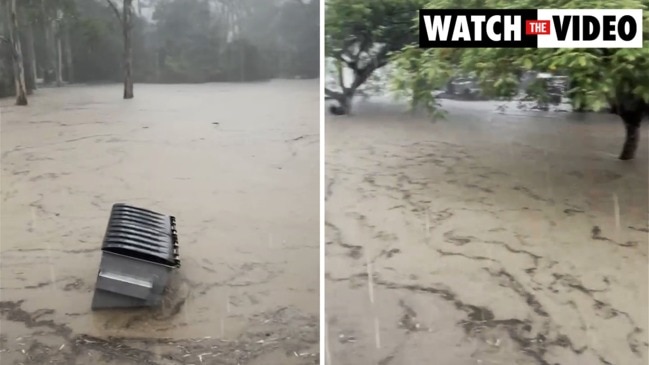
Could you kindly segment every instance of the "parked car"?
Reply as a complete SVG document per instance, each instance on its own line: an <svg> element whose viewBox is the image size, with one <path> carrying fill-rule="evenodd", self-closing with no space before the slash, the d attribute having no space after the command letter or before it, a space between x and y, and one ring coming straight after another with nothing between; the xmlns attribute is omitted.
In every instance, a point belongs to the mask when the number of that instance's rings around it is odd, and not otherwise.
<svg viewBox="0 0 649 365"><path fill-rule="evenodd" d="M483 94L478 82L477 78L471 77L461 77L452 79L447 83L445 93L448 96L455 98L467 100L474 100L483 98Z"/></svg>

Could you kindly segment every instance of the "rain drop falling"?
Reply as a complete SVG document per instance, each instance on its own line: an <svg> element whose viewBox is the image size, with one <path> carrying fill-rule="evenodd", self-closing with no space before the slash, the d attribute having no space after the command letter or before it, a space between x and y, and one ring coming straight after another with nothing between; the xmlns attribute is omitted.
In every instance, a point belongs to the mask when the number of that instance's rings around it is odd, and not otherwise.
<svg viewBox="0 0 649 365"><path fill-rule="evenodd" d="M376 316L374 319L374 324L375 340L376 348L379 349L381 348L380 327L379 320Z"/></svg>
<svg viewBox="0 0 649 365"><path fill-rule="evenodd" d="M371 303L374 304L374 297L373 282L372 265L368 257L366 267L367 267L368 283L368 292L369 298Z"/></svg>

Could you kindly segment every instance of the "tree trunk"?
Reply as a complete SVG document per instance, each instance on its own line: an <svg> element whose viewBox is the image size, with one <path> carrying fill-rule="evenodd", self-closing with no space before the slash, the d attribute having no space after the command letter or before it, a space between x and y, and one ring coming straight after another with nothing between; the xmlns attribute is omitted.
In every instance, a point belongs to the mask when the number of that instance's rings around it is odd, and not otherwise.
<svg viewBox="0 0 649 365"><path fill-rule="evenodd" d="M44 26L45 41L46 61L44 69L44 81L49 84L56 81L56 54L55 39L52 28L52 23L48 20L46 20Z"/></svg>
<svg viewBox="0 0 649 365"><path fill-rule="evenodd" d="M56 84L58 87L62 86L63 82L62 72L63 68L62 55L62 44L60 36L57 33L56 42L56 69L55 73L56 75Z"/></svg>
<svg viewBox="0 0 649 365"><path fill-rule="evenodd" d="M33 84L29 86L33 90L37 90L37 65L33 27L29 22L26 33L27 50L27 54L29 73L29 79L33 80Z"/></svg>
<svg viewBox="0 0 649 365"><path fill-rule="evenodd" d="M133 9L132 4L132 0L124 0L123 5L123 16L122 23L124 43L124 92L123 99L130 99L134 97L133 90L132 67L132 30L133 26L132 21L132 13Z"/></svg>
<svg viewBox="0 0 649 365"><path fill-rule="evenodd" d="M45 58L42 64L43 74L43 78L45 85L55 81L55 42L53 38L52 24L50 15L48 12L45 4L47 0L42 0L41 5L41 11L44 40Z"/></svg>
<svg viewBox="0 0 649 365"><path fill-rule="evenodd" d="M244 71L246 63L244 61L244 50L245 44L242 42L240 42L239 51L239 63L238 61L239 67L239 80L240 82L244 82Z"/></svg>
<svg viewBox="0 0 649 365"><path fill-rule="evenodd" d="M340 82L343 89L343 93L333 97L338 101L339 105L338 108L330 108L331 112L337 115L351 114L352 102L358 88L366 82L375 70L382 66L371 65L361 69L352 68L354 75L354 79L350 87L345 87L343 83L342 70L340 70Z"/></svg>
<svg viewBox="0 0 649 365"><path fill-rule="evenodd" d="M27 32L23 31L20 34L21 45L27 45L24 52L23 56L23 64L25 79L25 84L27 95L32 95L35 87L36 80L33 76L32 65L32 59L33 55L30 53L29 42ZM27 23L23 21L25 19L19 19L21 24Z"/></svg>
<svg viewBox="0 0 649 365"><path fill-rule="evenodd" d="M343 93L343 98L339 101L340 105L343 109L347 115L351 115L352 111L352 105L354 96L356 92L356 88L345 88L344 92Z"/></svg>
<svg viewBox="0 0 649 365"><path fill-rule="evenodd" d="M61 28L61 23L59 14L57 14L57 20L52 22L52 26L54 39L55 51L55 79L57 88L63 86L63 74L62 76L63 68L63 56L62 51Z"/></svg>
<svg viewBox="0 0 649 365"><path fill-rule="evenodd" d="M66 75L66 80L70 83L74 83L74 72L73 65L72 50L70 34L69 26L65 26L65 53Z"/></svg>
<svg viewBox="0 0 649 365"><path fill-rule="evenodd" d="M328 96L337 101L338 105L331 106L329 109L332 114L337 115L349 115L351 114L353 98L356 90L349 88L344 88L342 93L337 92L333 92L328 90L325 91Z"/></svg>
<svg viewBox="0 0 649 365"><path fill-rule="evenodd" d="M634 158L637 150L639 139L639 131L642 120L646 113L649 114L649 106L644 100L633 95L629 95L623 92L618 91L616 97L616 102L611 105L616 111L621 118L624 124L626 133L625 138L625 142L621 153L619 157L620 160L630 160Z"/></svg>
<svg viewBox="0 0 649 365"><path fill-rule="evenodd" d="M12 51L12 56L14 72L14 78L16 97L16 105L26 105L28 104L23 63L23 58L19 34L19 27L16 6L16 0L6 0L10 1L11 7L9 11L7 12L9 16L10 40Z"/></svg>
<svg viewBox="0 0 649 365"><path fill-rule="evenodd" d="M626 133L625 140L622 152L619 158L621 160L630 160L634 158L637 150L639 137L639 133L641 122L643 115L643 111L634 110L636 111L626 111L620 114L621 117L624 123Z"/></svg>

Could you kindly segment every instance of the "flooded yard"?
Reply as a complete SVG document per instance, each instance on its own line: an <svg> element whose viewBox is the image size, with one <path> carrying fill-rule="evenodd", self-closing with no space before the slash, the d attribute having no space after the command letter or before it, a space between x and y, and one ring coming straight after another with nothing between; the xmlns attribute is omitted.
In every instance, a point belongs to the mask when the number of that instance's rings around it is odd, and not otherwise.
<svg viewBox="0 0 649 365"><path fill-rule="evenodd" d="M326 117L326 325L328 365L380 364L436 364L579 365L640 365L648 362L648 270L648 145L646 124L636 160L624 162L617 159L623 140L623 124L612 115L573 115L566 113L524 113L511 108L501 114L492 102L445 102L449 117L434 122L403 113L397 108L378 104L357 108L355 117Z"/></svg>
<svg viewBox="0 0 649 365"><path fill-rule="evenodd" d="M0 235L1 315L0 355L2 364L120 365L131 364L315 364L318 356L319 138L319 97L318 80L308 81L276 81L254 84L136 85L134 100L121 100L121 85L79 86L39 90L30 100L29 107L14 107L11 99L1 99L2 198ZM176 216L182 266L161 309L89 311L100 258L101 243L112 204L119 201Z"/></svg>

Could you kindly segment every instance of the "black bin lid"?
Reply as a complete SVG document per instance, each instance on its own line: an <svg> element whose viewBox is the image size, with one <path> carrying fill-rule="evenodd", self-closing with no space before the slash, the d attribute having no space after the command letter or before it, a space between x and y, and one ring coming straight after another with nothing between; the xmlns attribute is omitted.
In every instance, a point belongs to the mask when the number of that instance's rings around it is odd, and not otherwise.
<svg viewBox="0 0 649 365"><path fill-rule="evenodd" d="M175 217L162 214L146 209L132 206L121 203L113 204L101 251L123 255L169 266L179 266L178 253L178 243L175 224Z"/></svg>

